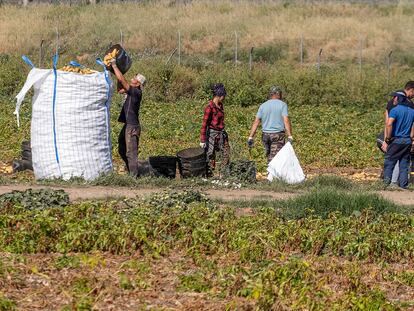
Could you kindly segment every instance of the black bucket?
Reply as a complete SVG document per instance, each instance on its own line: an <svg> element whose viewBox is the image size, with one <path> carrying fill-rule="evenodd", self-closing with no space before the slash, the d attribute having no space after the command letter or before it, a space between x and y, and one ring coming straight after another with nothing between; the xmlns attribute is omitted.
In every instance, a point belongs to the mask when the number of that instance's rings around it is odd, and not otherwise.
<svg viewBox="0 0 414 311"><path fill-rule="evenodd" d="M120 71L124 74L129 70L132 64L132 60L125 50L123 49L121 45L117 44L112 46L105 52L105 56L106 55L110 53L115 49L119 50L118 51L118 53L116 57L116 64ZM113 73L114 73L113 69L111 65L108 65L106 69Z"/></svg>
<svg viewBox="0 0 414 311"><path fill-rule="evenodd" d="M178 160L179 166L179 171L182 178L188 178L192 177L205 176L207 171L206 155L203 149L199 148L190 148L181 151L177 153Z"/></svg>
<svg viewBox="0 0 414 311"><path fill-rule="evenodd" d="M382 144L384 141L384 132L382 132L378 134L377 137L376 141L377 145L377 146L381 151L381 152L385 153L384 152L382 149Z"/></svg>
<svg viewBox="0 0 414 311"><path fill-rule="evenodd" d="M149 157L149 163L152 169L153 174L158 177L165 177L173 179L176 177L176 167L177 159L176 157L168 156L152 156L154 157Z"/></svg>
<svg viewBox="0 0 414 311"><path fill-rule="evenodd" d="M148 160L138 160L138 175L139 177L150 176L152 175L152 169L150 165Z"/></svg>

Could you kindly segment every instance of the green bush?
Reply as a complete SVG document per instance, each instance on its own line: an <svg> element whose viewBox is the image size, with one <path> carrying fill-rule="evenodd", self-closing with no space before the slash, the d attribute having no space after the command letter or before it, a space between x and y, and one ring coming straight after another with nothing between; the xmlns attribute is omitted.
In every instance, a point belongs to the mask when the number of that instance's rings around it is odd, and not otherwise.
<svg viewBox="0 0 414 311"><path fill-rule="evenodd" d="M23 61L20 57L4 54L0 54L0 82L0 101L3 98L14 97L18 92L25 81L26 75L27 70L28 72L28 67Z"/></svg>
<svg viewBox="0 0 414 311"><path fill-rule="evenodd" d="M339 190L352 190L355 186L351 180L339 176L333 175L321 175L313 178L305 182L306 186L318 189L323 188L331 188Z"/></svg>
<svg viewBox="0 0 414 311"><path fill-rule="evenodd" d="M17 205L30 210L39 209L45 209L50 208L63 207L69 204L69 197L67 193L63 190L40 189L38 190L29 189L24 191L13 191L10 193L0 195L0 207L6 207L10 205Z"/></svg>
<svg viewBox="0 0 414 311"><path fill-rule="evenodd" d="M342 215L349 216L354 214L359 215L364 209L372 209L376 216L384 213L397 211L398 207L393 203L384 199L380 195L372 193L349 193L340 191L333 189L326 188L321 190L317 190L288 200L282 203L283 209L282 214L286 217L295 219L312 216L326 218L332 213L337 212Z"/></svg>
<svg viewBox="0 0 414 311"><path fill-rule="evenodd" d="M254 61L262 62L267 63L273 64L276 62L286 58L288 53L288 49L289 47L287 43L276 43L273 45L263 46L255 48L253 53L253 57Z"/></svg>

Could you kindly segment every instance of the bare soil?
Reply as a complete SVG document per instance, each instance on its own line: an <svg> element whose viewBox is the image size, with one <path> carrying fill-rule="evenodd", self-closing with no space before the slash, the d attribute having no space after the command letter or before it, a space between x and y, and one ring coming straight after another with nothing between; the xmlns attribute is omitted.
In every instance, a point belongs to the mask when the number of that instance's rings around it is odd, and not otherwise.
<svg viewBox="0 0 414 311"><path fill-rule="evenodd" d="M89 187L58 187L54 186L26 185L4 185L0 187L0 195L14 190L23 191L29 189L43 189L47 188L52 189L62 189L67 192L72 202L76 201L98 199L129 198L141 197L163 191L165 188L144 188L110 187L97 186ZM204 192L212 199L219 199L224 201L241 200L255 200L259 199L266 200L285 200L299 195L301 193L277 192L249 189L209 189ZM398 204L405 205L414 205L414 193L408 190L404 191L394 190L396 191L379 191L378 194Z"/></svg>
<svg viewBox="0 0 414 311"><path fill-rule="evenodd" d="M71 257L80 258L78 266L58 266L59 254L38 254L16 255L0 252L3 264L3 273L0 278L0 290L7 298L16 302L18 310L60 310L63 306L70 310L80 309L80 305L87 303L94 310L225 310L229 305L238 310L254 310L255 300L239 297L231 292L225 294L217 291L214 287L206 292L198 292L183 286L180 277L193 273L198 268L187 255L178 249L164 257L156 259L139 254L125 255L116 255L108 253L76 254L67 254ZM414 288L397 280L393 276L405 271L412 271L412 263L391 263L386 266L371 262L364 262L358 268L361 281L369 288L377 288L386 292L387 298L393 301L412 301L414 294ZM350 286L348 275L356 263L337 257L310 257L303 258L313 267L318 280L327 280L328 289L334 294L328 299L335 299L349 291ZM219 265L230 264L226 260ZM241 288L235 288L235 293ZM122 279L130 280L125 283Z"/></svg>

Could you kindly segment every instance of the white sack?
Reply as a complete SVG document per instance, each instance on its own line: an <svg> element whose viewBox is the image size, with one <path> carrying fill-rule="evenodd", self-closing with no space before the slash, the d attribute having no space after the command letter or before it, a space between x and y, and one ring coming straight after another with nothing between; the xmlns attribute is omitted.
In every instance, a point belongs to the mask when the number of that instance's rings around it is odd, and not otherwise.
<svg viewBox="0 0 414 311"><path fill-rule="evenodd" d="M271 161L268 166L267 171L269 172L267 179L272 182L274 178L279 179L289 184L294 184L302 182L305 180L305 176L301 167L298 159L290 142L287 142Z"/></svg>
<svg viewBox="0 0 414 311"><path fill-rule="evenodd" d="M112 82L108 74L101 72L85 75L57 70L56 89L55 85L55 75L53 69L41 69L33 68L30 72L25 84L20 92L16 97L17 101L15 113L19 122L19 110L22 102L28 90L34 86L34 95L32 101L31 142L33 167L36 179L62 178L66 180L75 177L82 177L87 180L91 180L112 171L112 164L109 116L112 87Z"/></svg>

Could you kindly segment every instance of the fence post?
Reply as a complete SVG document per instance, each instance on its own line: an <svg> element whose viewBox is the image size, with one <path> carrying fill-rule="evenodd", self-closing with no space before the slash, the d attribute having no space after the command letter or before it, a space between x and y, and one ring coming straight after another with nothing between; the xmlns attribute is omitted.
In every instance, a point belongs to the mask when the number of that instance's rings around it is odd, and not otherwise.
<svg viewBox="0 0 414 311"><path fill-rule="evenodd" d="M303 65L303 47L304 43L303 34L301 35L300 44L300 64Z"/></svg>
<svg viewBox="0 0 414 311"><path fill-rule="evenodd" d="M43 66L43 47L44 41L45 40L41 39L39 51L39 68L42 68Z"/></svg>
<svg viewBox="0 0 414 311"><path fill-rule="evenodd" d="M253 55L253 53L254 47L251 47L249 55L249 71L253 70L252 69Z"/></svg>
<svg viewBox="0 0 414 311"><path fill-rule="evenodd" d="M360 74L362 77L362 59L363 43L363 39L364 38L360 37L359 48L359 66Z"/></svg>
<svg viewBox="0 0 414 311"><path fill-rule="evenodd" d="M123 46L123 33L121 28L120 31L120 45Z"/></svg>
<svg viewBox="0 0 414 311"><path fill-rule="evenodd" d="M235 31L235 60L234 58L235 62L235 65L237 65L238 59L238 38L237 31Z"/></svg>
<svg viewBox="0 0 414 311"><path fill-rule="evenodd" d="M178 65L181 65L181 34L179 30L178 33Z"/></svg>
<svg viewBox="0 0 414 311"><path fill-rule="evenodd" d="M321 58L322 50L323 52L322 48L321 48L318 54L317 67L318 73L320 73Z"/></svg>
<svg viewBox="0 0 414 311"><path fill-rule="evenodd" d="M391 62L391 56L393 52L392 50L391 50L388 55L387 58L387 91L389 87L390 78Z"/></svg>

